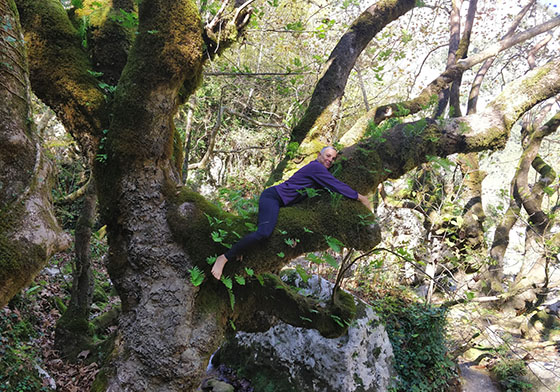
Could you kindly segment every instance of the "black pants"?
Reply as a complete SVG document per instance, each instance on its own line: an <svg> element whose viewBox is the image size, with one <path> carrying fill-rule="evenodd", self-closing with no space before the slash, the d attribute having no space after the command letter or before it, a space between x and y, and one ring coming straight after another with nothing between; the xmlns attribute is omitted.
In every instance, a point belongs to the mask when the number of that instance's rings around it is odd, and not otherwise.
<svg viewBox="0 0 560 392"><path fill-rule="evenodd" d="M229 249L224 255L228 260L235 260L240 253L257 243L271 236L278 220L279 208L285 205L274 187L264 189L259 199L258 222L258 226L257 231L251 233L242 238Z"/></svg>

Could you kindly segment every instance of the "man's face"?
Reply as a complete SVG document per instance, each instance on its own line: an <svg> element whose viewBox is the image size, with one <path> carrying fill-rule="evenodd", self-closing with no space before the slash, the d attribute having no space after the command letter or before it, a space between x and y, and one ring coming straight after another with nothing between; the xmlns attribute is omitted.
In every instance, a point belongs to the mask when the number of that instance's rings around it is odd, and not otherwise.
<svg viewBox="0 0 560 392"><path fill-rule="evenodd" d="M331 167L335 160L337 156L337 152L333 149L329 148L322 152L324 153L319 153L317 157L317 160L328 169L329 168Z"/></svg>

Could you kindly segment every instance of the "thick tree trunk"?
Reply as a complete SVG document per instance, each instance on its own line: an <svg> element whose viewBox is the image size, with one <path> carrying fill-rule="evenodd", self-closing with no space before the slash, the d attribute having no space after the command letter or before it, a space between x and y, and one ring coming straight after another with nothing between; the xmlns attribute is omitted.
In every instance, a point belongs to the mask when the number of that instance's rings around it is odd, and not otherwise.
<svg viewBox="0 0 560 392"><path fill-rule="evenodd" d="M15 4L10 0L0 0L0 10L3 20L3 26L0 30L0 81L0 134L0 307L5 305L9 299L23 287L28 284L46 263L51 254L64 248L69 245L69 237L63 234L54 217L50 197L50 185L51 165L42 152L33 122L29 120L31 116L29 89L28 67L23 37Z"/></svg>

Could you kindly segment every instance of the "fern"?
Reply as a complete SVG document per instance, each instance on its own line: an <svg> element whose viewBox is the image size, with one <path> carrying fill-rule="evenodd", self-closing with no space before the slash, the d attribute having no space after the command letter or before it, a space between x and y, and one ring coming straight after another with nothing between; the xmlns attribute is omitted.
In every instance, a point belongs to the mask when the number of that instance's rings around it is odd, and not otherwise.
<svg viewBox="0 0 560 392"><path fill-rule="evenodd" d="M195 287L201 285L204 280L205 276L203 272L197 267L196 266L189 270L190 274L191 282Z"/></svg>

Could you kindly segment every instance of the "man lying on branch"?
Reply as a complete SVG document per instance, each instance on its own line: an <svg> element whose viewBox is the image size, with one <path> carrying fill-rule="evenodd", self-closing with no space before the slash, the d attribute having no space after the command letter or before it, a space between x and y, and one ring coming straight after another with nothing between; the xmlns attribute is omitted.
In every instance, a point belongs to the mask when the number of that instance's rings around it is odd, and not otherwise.
<svg viewBox="0 0 560 392"><path fill-rule="evenodd" d="M212 274L216 279L220 280L225 264L230 260L234 260L243 252L257 243L270 237L277 223L280 208L298 203L306 197L302 191L306 188L320 189L325 188L331 191L339 193L348 198L360 201L371 211L371 204L367 198L334 177L328 170L332 165L337 156L337 152L331 145L322 149L315 160L300 169L288 180L278 185L265 189L260 196L259 200L258 221L258 227L256 231L245 236L236 243L224 254L218 256L212 269Z"/></svg>

